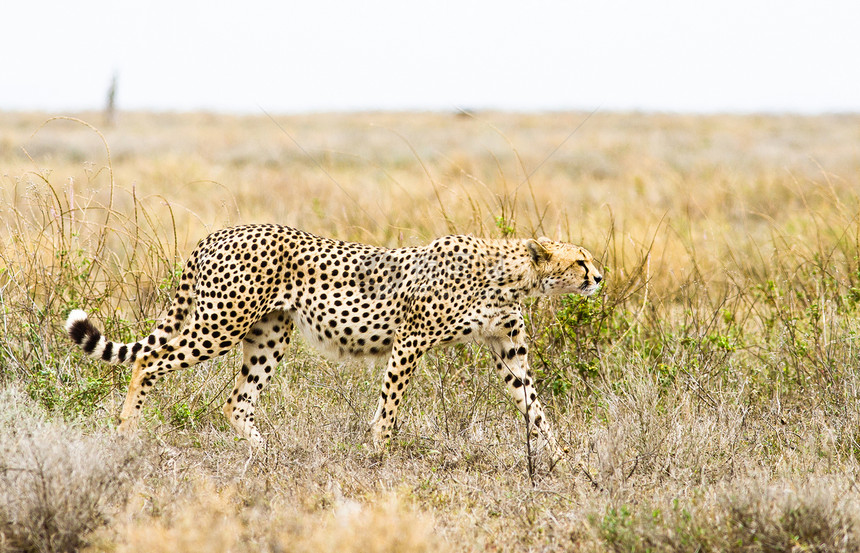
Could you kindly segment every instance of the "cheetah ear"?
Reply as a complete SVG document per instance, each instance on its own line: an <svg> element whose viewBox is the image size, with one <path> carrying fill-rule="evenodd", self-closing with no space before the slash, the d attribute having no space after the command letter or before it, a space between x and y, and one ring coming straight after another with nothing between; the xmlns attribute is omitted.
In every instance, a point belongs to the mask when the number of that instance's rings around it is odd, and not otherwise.
<svg viewBox="0 0 860 553"><path fill-rule="evenodd" d="M551 254L541 242L541 239L537 240L530 239L526 241L526 245L533 263L537 265L547 261L551 258Z"/></svg>

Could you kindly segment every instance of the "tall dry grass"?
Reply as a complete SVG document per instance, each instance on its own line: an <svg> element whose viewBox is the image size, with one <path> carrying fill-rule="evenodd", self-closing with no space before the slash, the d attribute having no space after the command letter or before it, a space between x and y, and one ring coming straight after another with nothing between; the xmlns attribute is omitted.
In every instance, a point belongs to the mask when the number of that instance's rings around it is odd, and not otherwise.
<svg viewBox="0 0 860 553"><path fill-rule="evenodd" d="M860 415L857 378L860 287L859 119L855 116L688 116L598 113L572 134L585 114L518 115L487 113L467 117L441 114L379 114L260 117L124 113L115 128L102 134L79 122L22 114L0 114L0 381L18 386L59 424L63 417L96 432L113 424L129 374L85 359L63 338L60 322L72 306L90 310L112 337L127 339L146 332L169 300L181 261L198 239L217 227L255 221L276 221L328 236L390 246L419 244L451 231L486 236L548 236L583 244L599 256L608 280L598 297L532 301L526 306L532 362L548 412L571 453L568 471L530 470L522 424L480 347L466 346L429 354L402 410L402 424L389 452L380 456L368 451L366 427L379 385L379 368L325 362L299 340L264 396L258 418L270 442L263 452L250 452L218 415L239 360L231 354L159 382L143 413L146 465L127 508L115 499L107 528L80 530L92 550L162 548L178 542L190 550L379 550L854 551L858 540L856 513Z"/></svg>

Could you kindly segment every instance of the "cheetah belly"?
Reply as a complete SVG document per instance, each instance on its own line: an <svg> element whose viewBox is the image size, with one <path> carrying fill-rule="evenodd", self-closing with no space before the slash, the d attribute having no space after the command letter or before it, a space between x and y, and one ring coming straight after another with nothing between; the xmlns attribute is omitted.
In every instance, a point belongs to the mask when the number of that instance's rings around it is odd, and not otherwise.
<svg viewBox="0 0 860 553"><path fill-rule="evenodd" d="M291 285L282 303L297 328L310 345L331 359L340 360L351 357L381 358L389 355L407 310L409 281L400 275L398 263L389 259L355 255L344 257L337 266L337 274L322 276L333 267L322 268L320 261L303 265L304 281L301 275L285 277ZM371 250L369 254L377 254L376 250Z"/></svg>
<svg viewBox="0 0 860 553"><path fill-rule="evenodd" d="M326 328L319 329L316 322L309 322L306 317L300 316L298 312L292 312L292 319L296 327L303 337L309 344L326 357L334 361L341 361L351 358L360 358L364 357L377 359L386 357L391 353L395 329L369 331L363 334L352 333L349 337L342 332L334 333L329 338L325 333Z"/></svg>
<svg viewBox="0 0 860 553"><path fill-rule="evenodd" d="M295 325L308 343L332 360L341 360L351 357L365 357L378 358L388 356L391 351L396 333L402 321L403 306L398 296L378 290L368 294L360 287L350 288L344 287L336 297L330 292L324 297L321 292L302 294L288 311Z"/></svg>

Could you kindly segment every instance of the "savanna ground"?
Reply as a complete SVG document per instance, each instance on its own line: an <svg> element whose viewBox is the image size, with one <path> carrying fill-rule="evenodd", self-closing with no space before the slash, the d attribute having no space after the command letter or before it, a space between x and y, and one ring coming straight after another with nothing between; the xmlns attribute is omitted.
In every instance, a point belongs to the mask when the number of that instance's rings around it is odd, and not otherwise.
<svg viewBox="0 0 860 553"><path fill-rule="evenodd" d="M37 114L0 114L0 515L0 551L855 551L860 549L860 220L860 116L695 116L597 113L578 128L587 114L384 114L234 117L217 115L125 114L109 129L97 113L77 116L96 127ZM371 452L367 429L381 379L381 368L326 361L298 340L263 397L258 418L269 445L257 453L235 437L220 412L240 361L232 354L163 379L148 400L139 437L125 440L113 432L130 371L86 359L63 334L62 323L70 308L83 307L115 339L130 340L148 332L171 298L181 262L197 241L213 229L248 222L279 222L322 235L392 247L419 244L455 231L489 237L544 235L585 245L599 258L608 281L596 297L532 301L526 306L531 359L550 418L571 454L569 465L549 472L544 459L528 460L524 423L491 370L488 351L470 345L427 354L401 412L399 432L384 455Z"/></svg>

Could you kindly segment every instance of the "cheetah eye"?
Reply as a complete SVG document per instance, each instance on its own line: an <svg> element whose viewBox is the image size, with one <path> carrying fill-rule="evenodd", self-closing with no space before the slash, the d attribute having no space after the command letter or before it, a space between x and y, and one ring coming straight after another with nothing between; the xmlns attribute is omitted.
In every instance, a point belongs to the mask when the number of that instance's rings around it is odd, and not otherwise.
<svg viewBox="0 0 860 553"><path fill-rule="evenodd" d="M579 259L576 261L577 265L578 265L583 268L586 268L586 264L584 260L580 259Z"/></svg>

